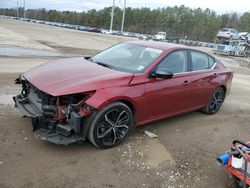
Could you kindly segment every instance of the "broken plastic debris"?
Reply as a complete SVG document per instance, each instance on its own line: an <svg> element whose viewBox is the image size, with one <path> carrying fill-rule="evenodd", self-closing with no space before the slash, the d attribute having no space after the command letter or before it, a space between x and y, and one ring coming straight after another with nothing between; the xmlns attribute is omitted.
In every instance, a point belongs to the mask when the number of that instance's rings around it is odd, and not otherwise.
<svg viewBox="0 0 250 188"><path fill-rule="evenodd" d="M159 136L155 134L146 130L145 129L144 133L151 138L157 138Z"/></svg>
<svg viewBox="0 0 250 188"><path fill-rule="evenodd" d="M26 141L29 139L26 137L23 139Z"/></svg>

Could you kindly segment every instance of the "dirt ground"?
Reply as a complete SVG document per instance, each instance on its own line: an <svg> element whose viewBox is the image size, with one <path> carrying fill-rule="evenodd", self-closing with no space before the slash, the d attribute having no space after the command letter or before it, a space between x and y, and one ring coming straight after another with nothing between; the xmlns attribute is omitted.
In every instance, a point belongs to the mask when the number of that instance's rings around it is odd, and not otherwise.
<svg viewBox="0 0 250 188"><path fill-rule="evenodd" d="M32 23L11 20L0 18L0 156L0 187L20 187L24 188L35 187L137 187L166 187L170 188L185 187L214 187L218 188L231 187L231 182L224 169L216 165L215 160L217 156L229 148L233 139L249 140L250 122L250 60L246 61L240 58L217 56L235 72L231 93L226 100L221 109L216 115L208 116L198 111L165 120L160 121L142 126L130 133L129 137L118 147L106 150L101 150L88 143L70 145L66 147L50 144L34 138L30 121L22 117L18 110L14 108L11 97L19 92L20 88L14 85L13 80L22 72L36 65L52 60L90 54L94 53L116 43L133 39L122 37L90 33ZM143 134L144 130L148 130L157 134L158 138L152 139ZM200 48L210 53L212 49Z"/></svg>

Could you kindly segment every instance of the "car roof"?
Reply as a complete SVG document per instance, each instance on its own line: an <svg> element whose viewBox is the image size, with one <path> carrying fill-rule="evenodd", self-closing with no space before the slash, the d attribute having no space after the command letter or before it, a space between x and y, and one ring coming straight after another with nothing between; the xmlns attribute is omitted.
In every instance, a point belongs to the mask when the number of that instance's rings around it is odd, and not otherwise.
<svg viewBox="0 0 250 188"><path fill-rule="evenodd" d="M221 28L220 30L224 29L225 30L237 30L233 28Z"/></svg>
<svg viewBox="0 0 250 188"><path fill-rule="evenodd" d="M165 51L169 50L170 49L184 49L182 48L189 49L186 46L177 44L170 43L164 42L154 41L150 41L134 40L136 41L131 41L125 42L131 44L138 45L151 48L159 49Z"/></svg>

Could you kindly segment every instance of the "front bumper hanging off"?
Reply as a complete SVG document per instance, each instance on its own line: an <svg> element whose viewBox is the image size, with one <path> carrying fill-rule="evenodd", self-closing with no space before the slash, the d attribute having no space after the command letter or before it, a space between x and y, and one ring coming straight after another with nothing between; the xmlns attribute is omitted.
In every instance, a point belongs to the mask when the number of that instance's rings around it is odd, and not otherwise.
<svg viewBox="0 0 250 188"><path fill-rule="evenodd" d="M67 145L81 141L83 141L86 140L81 137L76 135L74 136L66 136L56 132L51 132L47 130L43 129L39 129L39 130L34 131L35 138L38 138L42 140L47 141L54 144L61 145Z"/></svg>
<svg viewBox="0 0 250 188"><path fill-rule="evenodd" d="M21 112L25 117L31 118L34 133L35 137L40 139L45 140L51 143L59 145L68 145L77 142L83 141L87 138L87 134L91 119L92 116L88 117L84 117L79 116L76 112L72 111L70 115L70 119L66 122L62 122L60 123L56 122L52 119L45 116L45 112L37 107L36 105L32 103L28 96L22 95L24 94L20 94L12 98L14 99L15 105Z"/></svg>

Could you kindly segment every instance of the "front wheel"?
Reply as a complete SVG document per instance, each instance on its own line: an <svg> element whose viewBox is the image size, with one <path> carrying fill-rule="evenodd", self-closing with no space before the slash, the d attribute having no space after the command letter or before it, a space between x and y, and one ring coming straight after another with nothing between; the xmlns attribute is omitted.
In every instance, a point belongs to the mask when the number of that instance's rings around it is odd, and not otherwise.
<svg viewBox="0 0 250 188"><path fill-rule="evenodd" d="M116 146L122 142L128 134L129 130L133 125L133 115L129 107L123 103L119 102L115 102L108 105L99 111L93 120L89 129L88 137L91 142L96 146L102 148L110 148Z"/></svg>
<svg viewBox="0 0 250 188"><path fill-rule="evenodd" d="M202 109L202 111L210 115L214 114L219 111L220 108L224 100L225 94L224 88L220 87L216 89L211 97L211 98L209 102L206 106L206 107Z"/></svg>

